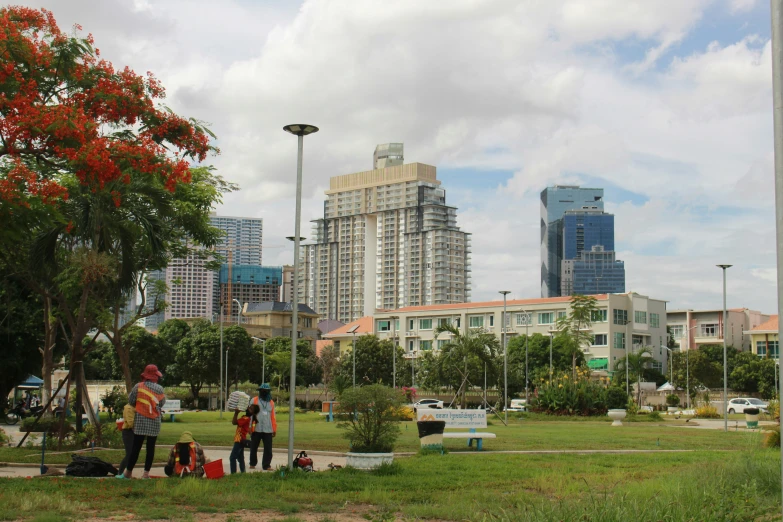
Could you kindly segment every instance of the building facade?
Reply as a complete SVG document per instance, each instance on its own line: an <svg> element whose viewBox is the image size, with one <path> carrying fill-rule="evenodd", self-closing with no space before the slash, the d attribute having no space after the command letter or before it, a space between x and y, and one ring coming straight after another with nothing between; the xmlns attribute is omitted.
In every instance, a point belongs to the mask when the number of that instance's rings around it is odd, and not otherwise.
<svg viewBox="0 0 783 522"><path fill-rule="evenodd" d="M563 247L562 240L562 218L568 210L604 210L603 189L597 188L584 188L577 186L556 185L552 187L548 187L541 192L541 219L540 223L541 255L541 297L554 297L560 295L560 288L561 266Z"/></svg>
<svg viewBox="0 0 783 522"><path fill-rule="evenodd" d="M243 304L242 319L242 327L246 329L251 336L264 340L274 337L292 337L292 303L275 302L247 303ZM319 338L319 332L317 326L318 314L304 304L298 304L298 338L310 342L314 350L315 343Z"/></svg>
<svg viewBox="0 0 783 522"><path fill-rule="evenodd" d="M418 163L403 165L401 144L390 144L388 149L375 148L374 162L387 167L331 178L324 209L324 218L314 221L313 233L316 244L305 246L302 253L300 298L325 318L348 322L382 309L463 302L470 299L470 235L457 227L456 208L446 205L446 193L437 179L435 167ZM400 145L399 149L393 149L391 145Z"/></svg>
<svg viewBox="0 0 783 522"><path fill-rule="evenodd" d="M605 251L603 247L595 244L590 251L582 251L577 259L566 259L562 261L561 289L564 296L577 294L588 295L603 293L625 293L625 271L624 262L616 259L616 254L612 251Z"/></svg>
<svg viewBox="0 0 783 522"><path fill-rule="evenodd" d="M292 302L292 294L294 274L294 267L290 265L283 265L282 270L283 283L281 289L281 293L279 301L284 302Z"/></svg>
<svg viewBox="0 0 783 522"><path fill-rule="evenodd" d="M641 347L649 347L656 362L655 367L660 370L668 363L668 353L665 349L666 339L666 302L635 293L595 295L598 310L592 323L591 332L594 336L594 344L584 350L588 365L595 370L612 370L617 360L624 357L627 349L637 350ZM417 357L419 353L439 349L449 340L451 334L442 334L436 339L433 332L440 324L449 323L462 329L481 328L502 337L503 301L408 307L390 311L379 311L374 314L373 333L381 338L396 339L409 357ZM505 332L509 337L526 334L555 335L557 318L570 313L570 297L512 300L507 301L507 316ZM328 338L345 342L346 336L337 332Z"/></svg>
<svg viewBox="0 0 783 522"><path fill-rule="evenodd" d="M265 267L257 265L223 265L219 272L220 303L228 303L228 288L229 272L231 272L231 288L232 300L236 299L241 303L255 303L279 301L283 272L283 267ZM237 314L226 318L227 322L237 322ZM233 309L238 310L237 304L233 303Z"/></svg>
<svg viewBox="0 0 783 522"><path fill-rule="evenodd" d="M681 350L696 349L701 345L710 344L722 344L725 331L727 345L742 351L751 351L751 338L746 333L761 324L769 320L770 316L757 311L744 308L727 310L727 320L725 329L723 323L723 309L699 310L668 310L667 315L667 323L674 341Z"/></svg>
<svg viewBox="0 0 783 522"><path fill-rule="evenodd" d="M779 328L778 315L772 315L768 320L745 332L750 339L751 349L752 352L762 358L770 358L779 360L780 356L779 345Z"/></svg>

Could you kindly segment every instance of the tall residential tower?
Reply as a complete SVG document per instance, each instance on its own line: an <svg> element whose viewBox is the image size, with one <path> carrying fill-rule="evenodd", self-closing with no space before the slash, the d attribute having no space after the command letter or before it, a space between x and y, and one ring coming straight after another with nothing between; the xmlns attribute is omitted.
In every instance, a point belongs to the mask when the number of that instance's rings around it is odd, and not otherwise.
<svg viewBox="0 0 783 522"><path fill-rule="evenodd" d="M403 164L403 144L387 144L376 147L373 159L374 170L332 177L324 208L324 218L314 221L313 232L316 243L303 248L300 297L324 319L335 319L346 323L373 313L377 309L395 309L400 307L468 302L470 297L470 234L460 230L456 221L456 208L446 205L446 194L436 177L436 167L419 163Z"/></svg>

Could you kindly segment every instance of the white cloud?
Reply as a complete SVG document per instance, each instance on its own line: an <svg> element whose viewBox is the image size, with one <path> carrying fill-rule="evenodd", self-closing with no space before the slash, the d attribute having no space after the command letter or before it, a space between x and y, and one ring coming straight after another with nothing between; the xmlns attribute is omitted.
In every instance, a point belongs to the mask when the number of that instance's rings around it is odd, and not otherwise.
<svg viewBox="0 0 783 522"><path fill-rule="evenodd" d="M729 9L732 14L749 11L753 9L757 4L757 0L728 0L729 5Z"/></svg>
<svg viewBox="0 0 783 522"><path fill-rule="evenodd" d="M473 233L473 300L494 299L501 288L522 296L537 296L539 287L539 191L548 184L596 179L647 198L644 206L608 201L608 210L616 213L618 249L626 262L629 288L671 301L670 306L716 306L716 276L709 268L719 261L733 262L729 303L772 311L776 298L767 276L774 267L774 221L771 190L770 48L752 34L723 35L730 45L715 45L681 56L677 45L705 18L710 0L568 0L545 2L462 0L439 2L367 0L309 0L305 2L186 1L87 2L47 2L64 28L77 21L94 34L107 59L142 71L153 70L169 89L169 103L177 112L210 121L224 153L214 162L224 176L241 184L243 191L226 199L226 212L264 217L267 245L285 244L283 237L292 234L296 142L281 127L294 122L316 123L322 131L305 139L303 232L322 211L323 193L330 176L369 169L376 143L405 141L407 159L448 167L512 170L514 177L500 187L446 186L451 204L460 203L460 226ZM639 61L630 64L612 50L631 43L642 48ZM270 249L265 261L278 264L291 259L290 248ZM727 5L736 12L751 9L754 2L734 0Z"/></svg>

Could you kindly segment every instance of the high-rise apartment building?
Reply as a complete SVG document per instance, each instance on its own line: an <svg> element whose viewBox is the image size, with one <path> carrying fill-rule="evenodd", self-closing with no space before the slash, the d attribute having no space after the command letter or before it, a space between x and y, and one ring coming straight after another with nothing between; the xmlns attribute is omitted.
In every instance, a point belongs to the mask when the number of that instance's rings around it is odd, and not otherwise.
<svg viewBox="0 0 783 522"><path fill-rule="evenodd" d="M404 164L402 143L377 146L373 158L374 170L331 177L323 218L315 221L313 229L315 244L303 247L300 297L323 318L348 322L373 313L377 309L394 309L399 307L454 303L470 301L470 235L457 227L456 208L446 205L446 193L436 175L436 167L418 163Z"/></svg>
<svg viewBox="0 0 783 522"><path fill-rule="evenodd" d="M576 186L555 185L554 187L548 187L541 192L541 297L556 297L561 295L561 262L563 258L563 225L562 218L568 210L604 210L603 189L597 188L583 188Z"/></svg>
<svg viewBox="0 0 783 522"><path fill-rule="evenodd" d="M258 265L232 265L231 270L231 297L243 304L248 303L278 302L280 294L283 274L283 267L265 267ZM219 272L220 295L219 302L228 303L228 295L229 265L223 265ZM227 317L227 322L237 322L237 304L233 303L233 315Z"/></svg>
<svg viewBox="0 0 783 522"><path fill-rule="evenodd" d="M595 245L588 251L582 251L576 259L563 259L562 264L562 272L561 285L562 295L567 296L575 294L589 295L604 293L625 293L625 271L624 262L616 259L615 251L605 251L602 245Z"/></svg>
<svg viewBox="0 0 783 522"><path fill-rule="evenodd" d="M215 251L226 258L227 264L230 250L232 258L231 262L236 265L262 265L263 219L256 218L219 216L214 213L210 216L211 224L225 232L225 236L220 243L216 246Z"/></svg>

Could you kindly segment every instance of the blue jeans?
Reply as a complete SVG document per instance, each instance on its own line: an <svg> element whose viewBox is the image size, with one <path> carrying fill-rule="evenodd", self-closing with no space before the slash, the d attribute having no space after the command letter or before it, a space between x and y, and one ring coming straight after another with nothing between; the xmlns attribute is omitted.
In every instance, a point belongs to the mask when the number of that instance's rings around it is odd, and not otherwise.
<svg viewBox="0 0 783 522"><path fill-rule="evenodd" d="M235 442L234 444L229 458L230 462L230 470L231 474L236 473L237 461L239 462L239 468L241 473L245 473L244 446L242 442Z"/></svg>

